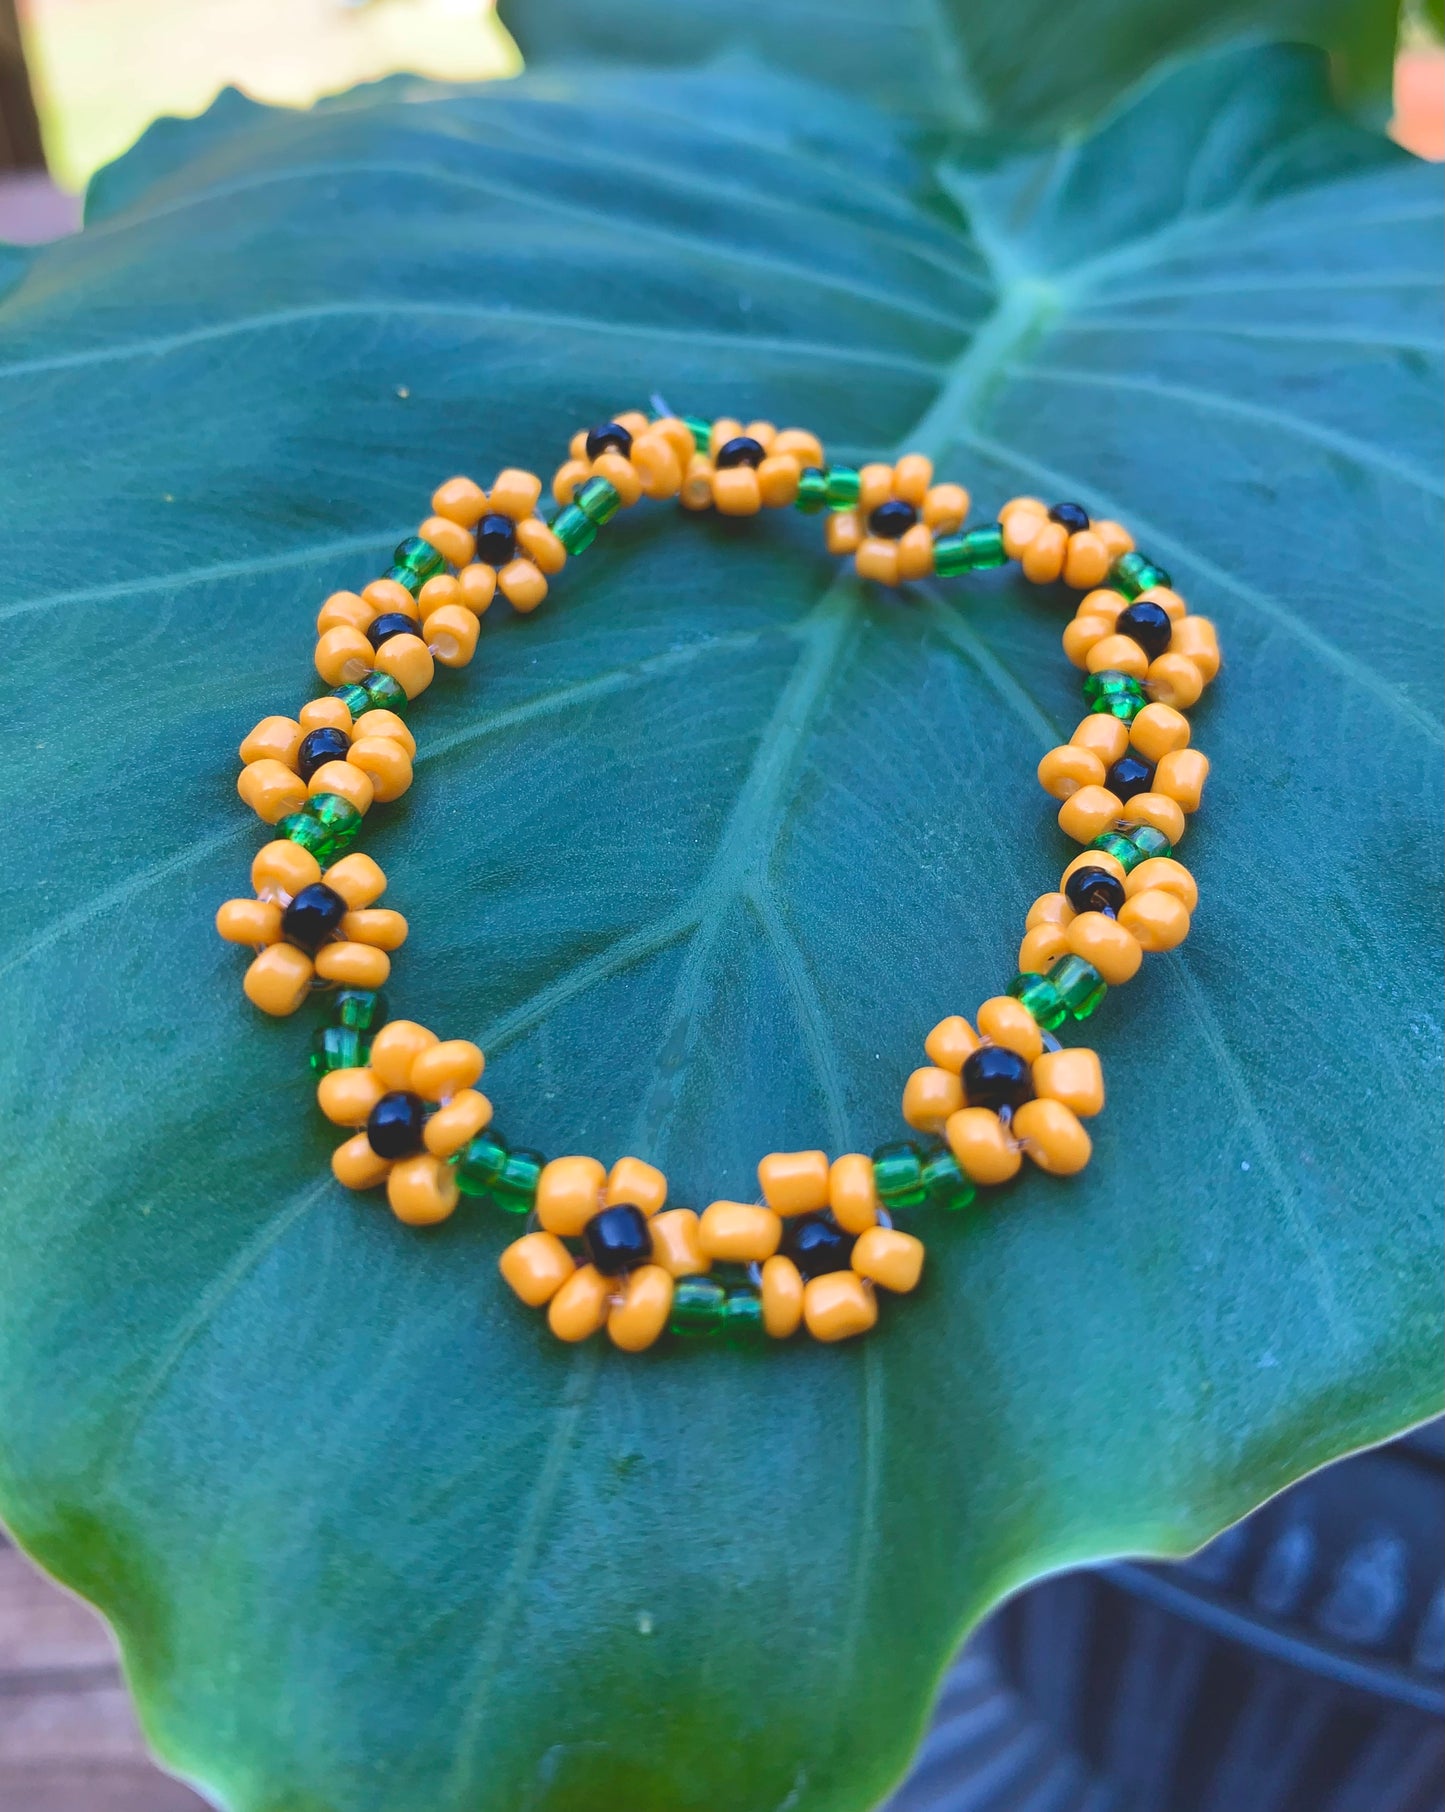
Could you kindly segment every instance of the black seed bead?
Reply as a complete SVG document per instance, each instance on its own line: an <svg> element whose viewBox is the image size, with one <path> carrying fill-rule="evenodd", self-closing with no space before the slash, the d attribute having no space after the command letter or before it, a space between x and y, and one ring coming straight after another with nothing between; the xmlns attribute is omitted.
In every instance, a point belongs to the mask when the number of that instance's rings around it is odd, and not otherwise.
<svg viewBox="0 0 1445 1812"><path fill-rule="evenodd" d="M379 649L385 641L397 635L419 633L419 620L402 612L388 612L379 616L371 623L366 632L373 648Z"/></svg>
<svg viewBox="0 0 1445 1812"><path fill-rule="evenodd" d="M490 513L482 518L476 531L476 561L499 569L515 557L516 548L515 525L511 517L498 513Z"/></svg>
<svg viewBox="0 0 1445 1812"><path fill-rule="evenodd" d="M1130 753L1126 754L1109 769L1105 783L1106 787L1123 801L1127 801L1134 795L1151 791L1155 772L1154 765Z"/></svg>
<svg viewBox="0 0 1445 1812"><path fill-rule="evenodd" d="M876 506L869 516L868 525L870 534L883 538L900 539L918 520L917 511L910 503L892 498Z"/></svg>
<svg viewBox="0 0 1445 1812"><path fill-rule="evenodd" d="M425 1119L425 1104L419 1096L406 1091L392 1091L382 1096L373 1108L366 1124L367 1141L377 1156L386 1159L400 1159L422 1150Z"/></svg>
<svg viewBox="0 0 1445 1812"><path fill-rule="evenodd" d="M586 439L585 448L587 458L592 461L605 451L616 451L626 458L630 453L634 439L629 431L615 421L610 421L590 429Z"/></svg>
<svg viewBox="0 0 1445 1812"><path fill-rule="evenodd" d="M301 741L297 754L297 767L300 778L307 782L321 766L332 760L345 758L350 746L348 737L341 731L332 727L323 727L310 732Z"/></svg>
<svg viewBox="0 0 1445 1812"><path fill-rule="evenodd" d="M348 909L346 901L324 882L317 882L304 888L295 895L282 914L281 928L284 940L306 950L315 951L332 936Z"/></svg>
<svg viewBox="0 0 1445 1812"><path fill-rule="evenodd" d="M1126 900L1126 893L1122 884L1113 873L1101 868L1080 867L1070 874L1064 886L1065 896L1077 914L1096 910L1113 917Z"/></svg>
<svg viewBox="0 0 1445 1812"><path fill-rule="evenodd" d="M714 459L715 469L725 469L741 466L749 466L755 468L760 465L765 455L765 450L757 440L748 436L737 436L724 443L718 450Z"/></svg>
<svg viewBox="0 0 1445 1812"><path fill-rule="evenodd" d="M1003 1046L985 1045L971 1054L963 1066L962 1079L968 1105L995 1109L1020 1106L1034 1096L1030 1064L1019 1054Z"/></svg>
<svg viewBox="0 0 1445 1812"><path fill-rule="evenodd" d="M1089 515L1080 504L1070 502L1056 504L1048 513L1049 519L1064 526L1070 534L1089 529L1091 522Z"/></svg>
<svg viewBox="0 0 1445 1812"><path fill-rule="evenodd" d="M1116 622L1117 633L1127 635L1139 644L1151 661L1168 649L1172 633L1172 622L1166 611L1159 605L1151 601L1136 601L1120 612Z"/></svg>
<svg viewBox="0 0 1445 1812"><path fill-rule="evenodd" d="M587 1223L583 1236L588 1258L599 1272L608 1276L620 1275L652 1261L651 1238L647 1220L640 1208L630 1204L618 1204L602 1210Z"/></svg>
<svg viewBox="0 0 1445 1812"><path fill-rule="evenodd" d="M781 1251L791 1259L805 1279L849 1268L854 1240L830 1219L817 1215L806 1215L786 1220Z"/></svg>

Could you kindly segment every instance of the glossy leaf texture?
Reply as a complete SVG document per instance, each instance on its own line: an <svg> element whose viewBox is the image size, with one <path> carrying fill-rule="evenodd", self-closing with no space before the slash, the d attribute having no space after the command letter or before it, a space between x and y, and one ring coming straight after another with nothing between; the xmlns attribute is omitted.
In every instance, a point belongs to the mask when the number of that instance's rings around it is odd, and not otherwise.
<svg viewBox="0 0 1445 1812"><path fill-rule="evenodd" d="M1334 84L1361 105L1382 105L1388 100L1400 9L1397 0L1235 0L1205 8L1190 0L1019 0L1009 5L978 5L969 0L896 0L884 9L873 0L837 0L829 6L776 4L776 0L633 0L625 7L588 6L576 0L519 0L503 12L529 65L609 62L661 68L743 58L829 85L947 132L994 131L1015 139L1049 138L1091 120L1164 60L1248 34L1320 45L1332 54Z"/></svg>
<svg viewBox="0 0 1445 1812"><path fill-rule="evenodd" d="M873 1804L905 1765L940 1668L969 1623L1027 1578L1110 1553L1183 1552L1304 1470L1438 1407L1439 302L1437 177L1334 115L1311 53L1258 49L1172 73L1067 152L1019 164L975 146L938 172L854 98L746 73L539 75L477 93L395 83L299 117L229 99L198 124L159 127L98 188L87 233L25 260L2 300L0 511L11 729L5 785L0 1509L33 1554L111 1615L156 1749L235 1812L843 1812ZM848 1349L565 1351L502 1291L494 1260L516 1225L472 1207L425 1236L331 1185L298 1022L257 1023L210 922L259 840L233 792L235 743L257 717L307 698L312 614L326 591L373 576L446 474L556 461L574 428L659 391L677 408L816 425L838 458L922 446L988 510L1022 489L1121 515L1221 630L1229 666L1195 716L1215 777L1185 849L1204 890L1191 941L1112 996L1091 1028L1112 1092L1084 1178L1037 1177L931 1235L926 1287ZM394 976L395 1010L484 1043L500 1122L517 1143L660 1160L681 1202L752 1193L755 1159L770 1148L867 1148L899 1133L897 1094L930 1025L1008 981L1025 910L1069 856L1032 769L1081 711L1057 638L1069 601L996 576L885 596L836 572L815 519L700 520L663 508L620 517L529 620L490 614L477 663L423 701L418 785L366 833L414 930Z"/></svg>

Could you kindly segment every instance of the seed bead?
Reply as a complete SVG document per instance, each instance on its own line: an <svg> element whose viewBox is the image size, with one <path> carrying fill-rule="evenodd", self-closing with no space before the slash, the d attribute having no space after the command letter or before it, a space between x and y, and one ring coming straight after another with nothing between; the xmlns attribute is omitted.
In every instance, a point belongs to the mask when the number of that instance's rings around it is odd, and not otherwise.
<svg viewBox="0 0 1445 1812"><path fill-rule="evenodd" d="M561 1237L580 1237L588 1221L602 1208L607 1175L602 1163L590 1157L575 1156L554 1159L543 1168L537 1183L535 1210L543 1228Z"/></svg>
<svg viewBox="0 0 1445 1812"><path fill-rule="evenodd" d="M808 1331L819 1342L832 1343L868 1332L876 1323L878 1313L876 1299L868 1284L849 1270L828 1273L811 1279L804 1287L803 1314Z"/></svg>
<svg viewBox="0 0 1445 1812"><path fill-rule="evenodd" d="M1037 1098L1019 1109L1014 1117L1013 1131L1026 1155L1041 1169L1056 1175L1074 1175L1086 1166L1092 1153L1092 1144L1088 1134L1073 1111L1058 1099Z"/></svg>
<svg viewBox="0 0 1445 1812"><path fill-rule="evenodd" d="M699 1239L704 1251L714 1260L748 1263L764 1261L776 1252L782 1237L782 1221L775 1212L767 1208L727 1201L718 1201L709 1205L702 1214L699 1229Z"/></svg>
<svg viewBox="0 0 1445 1812"><path fill-rule="evenodd" d="M1199 750L1183 748L1168 753L1159 760L1155 776L1155 790L1173 799L1187 815L1199 810L1210 763Z"/></svg>
<svg viewBox="0 0 1445 1812"><path fill-rule="evenodd" d="M856 1274L895 1293L911 1293L920 1280L925 1255L923 1242L906 1232L880 1227L872 1228L861 1235L854 1246L851 1263Z"/></svg>
<svg viewBox="0 0 1445 1812"><path fill-rule="evenodd" d="M648 1217L658 1214L666 1202L668 1185L666 1176L659 1168L631 1156L618 1159L606 1176L605 1201L608 1206L624 1203L635 1205Z"/></svg>
<svg viewBox="0 0 1445 1812"><path fill-rule="evenodd" d="M552 1297L548 1306L548 1325L558 1339L570 1344L580 1343L600 1331L608 1319L614 1287L612 1280L604 1276L591 1265L584 1265L575 1269Z"/></svg>
<svg viewBox="0 0 1445 1812"><path fill-rule="evenodd" d="M1155 702L1146 706L1127 727L1128 742L1147 760L1157 764L1170 754L1187 748L1192 734L1189 722L1182 713L1165 704Z"/></svg>
<svg viewBox="0 0 1445 1812"><path fill-rule="evenodd" d="M829 1160L821 1149L798 1152L769 1154L760 1161L757 1168L760 1188L767 1206L778 1214L786 1216L817 1212L829 1206Z"/></svg>
<svg viewBox="0 0 1445 1812"><path fill-rule="evenodd" d="M1186 818L1183 810L1175 800L1158 791L1134 793L1128 801L1126 815L1130 820L1147 824L1161 832L1172 846L1183 838L1186 828Z"/></svg>
<svg viewBox="0 0 1445 1812"><path fill-rule="evenodd" d="M355 1128L364 1127L378 1102L387 1091L370 1067L331 1070L320 1079L317 1090L318 1107L327 1119L338 1126Z"/></svg>
<svg viewBox="0 0 1445 1812"><path fill-rule="evenodd" d="M1039 783L1048 794L1062 802L1085 786L1103 786L1106 773L1105 765L1092 750L1068 743L1049 751L1039 762L1037 772Z"/></svg>
<svg viewBox="0 0 1445 1812"><path fill-rule="evenodd" d="M1123 756L1129 745L1130 726L1109 714L1092 713L1081 721L1070 738L1070 745L1087 749L1096 754L1107 770Z"/></svg>
<svg viewBox="0 0 1445 1812"><path fill-rule="evenodd" d="M1042 1049L1042 1036L1036 1020L1019 1001L1007 994L986 1000L977 1010L976 1021L980 1034L994 1044L1015 1052L1030 1064Z"/></svg>
<svg viewBox="0 0 1445 1812"><path fill-rule="evenodd" d="M1126 901L1118 915L1118 923L1133 936L1143 950L1158 952L1175 948L1187 937L1191 923L1189 911L1177 895L1162 888L1151 888L1138 892Z"/></svg>
<svg viewBox="0 0 1445 1812"><path fill-rule="evenodd" d="M1198 889L1193 877L1182 864L1170 857L1154 857L1148 859L1130 871L1124 879L1125 894L1131 898L1142 892L1157 889L1173 893L1191 914L1198 908Z"/></svg>
<svg viewBox="0 0 1445 1812"><path fill-rule="evenodd" d="M1136 974L1142 961L1142 948L1137 940L1123 925L1099 912L1087 912L1078 915L1066 928L1070 951L1092 965L1110 986L1123 985Z"/></svg>
<svg viewBox="0 0 1445 1812"><path fill-rule="evenodd" d="M711 1269L712 1260L703 1248L699 1233L700 1220L695 1211L687 1209L672 1209L659 1214L649 1222L654 1262L664 1267L675 1277L703 1274Z"/></svg>
<svg viewBox="0 0 1445 1812"><path fill-rule="evenodd" d="M1066 798L1060 808L1057 821L1061 830L1076 841L1086 844L1091 841L1122 815L1123 802L1105 787L1097 785L1085 785Z"/></svg>
<svg viewBox="0 0 1445 1812"><path fill-rule="evenodd" d="M936 1066L960 1074L965 1062L980 1046L981 1041L975 1029L961 1016L951 1015L934 1026L925 1039L924 1050Z"/></svg>
<svg viewBox="0 0 1445 1812"><path fill-rule="evenodd" d="M277 943L262 950L248 968L243 979L243 990L250 1001L269 1015L279 1017L289 1016L299 1008L309 993L314 971L312 960L305 952L285 943Z"/></svg>
<svg viewBox="0 0 1445 1812"><path fill-rule="evenodd" d="M828 1204L837 1223L846 1233L860 1234L878 1222L878 1200L873 1161L862 1154L844 1154L832 1162L828 1179Z"/></svg>
<svg viewBox="0 0 1445 1812"><path fill-rule="evenodd" d="M306 783L289 767L274 758L265 758L248 764L237 779L237 790L241 798L265 823L274 824L304 806L307 796Z"/></svg>
<svg viewBox="0 0 1445 1812"><path fill-rule="evenodd" d="M1020 1167L1020 1155L996 1112L985 1107L966 1107L950 1117L945 1130L947 1141L962 1171L973 1183L989 1185L1006 1182L1016 1175Z"/></svg>
<svg viewBox="0 0 1445 1812"><path fill-rule="evenodd" d="M928 1132L937 1132L951 1114L964 1106L963 1087L957 1075L948 1070L932 1067L915 1069L905 1084L902 1100L902 1114L905 1121L916 1129Z"/></svg>
<svg viewBox="0 0 1445 1812"><path fill-rule="evenodd" d="M665 1330L671 1313L675 1288L672 1273L659 1265L645 1265L631 1272L627 1278L621 1302L612 1308L606 1323L608 1337L620 1350L631 1353L642 1351L653 1345Z"/></svg>
<svg viewBox="0 0 1445 1812"><path fill-rule="evenodd" d="M783 1339L791 1337L801 1325L804 1311L805 1286L801 1274L790 1258L780 1254L768 1259L762 1267L760 1288L764 1330L770 1338Z"/></svg>
<svg viewBox="0 0 1445 1812"><path fill-rule="evenodd" d="M1081 1118L1093 1117L1103 1110L1105 1091L1101 1064L1095 1051L1082 1047L1068 1047L1053 1051L1045 1051L1033 1061L1032 1072L1036 1096L1061 1102Z"/></svg>
<svg viewBox="0 0 1445 1812"><path fill-rule="evenodd" d="M1043 924L1027 931L1020 943L1018 957L1018 970L1024 974L1044 974L1052 962L1069 951L1068 940L1059 924Z"/></svg>
<svg viewBox="0 0 1445 1812"><path fill-rule="evenodd" d="M523 1236L504 1249L497 1262L501 1275L520 1300L530 1308L539 1308L549 1303L576 1268L572 1255L556 1236L545 1231L537 1231Z"/></svg>

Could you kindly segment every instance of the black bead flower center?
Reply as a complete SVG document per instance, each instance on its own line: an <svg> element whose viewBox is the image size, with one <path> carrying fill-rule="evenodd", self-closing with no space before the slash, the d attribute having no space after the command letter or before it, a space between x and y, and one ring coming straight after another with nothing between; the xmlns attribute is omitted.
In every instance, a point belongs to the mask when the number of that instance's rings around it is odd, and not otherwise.
<svg viewBox="0 0 1445 1812"><path fill-rule="evenodd" d="M366 1135L371 1148L379 1157L391 1160L408 1156L422 1150L425 1119L425 1105L421 1098L407 1091L394 1091L383 1095L373 1108L367 1122Z"/></svg>
<svg viewBox="0 0 1445 1812"><path fill-rule="evenodd" d="M419 621L403 612L389 612L378 616L367 629L368 638L374 648L379 649L385 641L397 635L418 633Z"/></svg>
<svg viewBox="0 0 1445 1812"><path fill-rule="evenodd" d="M900 539L918 520L917 511L913 505L899 499L890 499L876 506L870 514L868 524L870 534L883 538Z"/></svg>
<svg viewBox="0 0 1445 1812"><path fill-rule="evenodd" d="M1133 639L1152 661L1168 649L1172 634L1172 623L1168 614L1159 604L1146 600L1134 602L1121 611L1116 621L1116 631Z"/></svg>
<svg viewBox="0 0 1445 1812"><path fill-rule="evenodd" d="M1018 1107L1034 1096L1030 1065L1021 1055L1003 1046L985 1045L970 1055L963 1066L962 1079L968 1105L993 1109Z"/></svg>
<svg viewBox="0 0 1445 1812"><path fill-rule="evenodd" d="M760 442L750 436L738 436L726 441L718 450L714 461L715 469L727 469L740 466L758 467L765 456L765 451Z"/></svg>
<svg viewBox="0 0 1445 1812"><path fill-rule="evenodd" d="M301 779L308 782L319 768L332 760L345 758L350 746L348 737L339 730L329 726L310 731L298 746L297 767Z"/></svg>
<svg viewBox="0 0 1445 1812"><path fill-rule="evenodd" d="M509 516L494 512L482 517L476 532L476 558L478 562L499 568L507 564L515 557L516 547L515 524Z"/></svg>
<svg viewBox="0 0 1445 1812"><path fill-rule="evenodd" d="M1048 512L1049 519L1065 527L1070 534L1087 530L1091 525L1090 517L1080 504L1072 502L1065 502L1054 505Z"/></svg>
<svg viewBox="0 0 1445 1812"><path fill-rule="evenodd" d="M1105 869L1093 867L1081 867L1071 872L1064 887L1066 898L1077 913L1096 911L1113 917L1125 902L1126 891L1115 875Z"/></svg>
<svg viewBox="0 0 1445 1812"><path fill-rule="evenodd" d="M605 451L616 451L626 458L630 453L633 442L632 434L617 422L611 421L599 425L590 430L587 436L585 446L586 457L592 461Z"/></svg>
<svg viewBox="0 0 1445 1812"><path fill-rule="evenodd" d="M306 887L296 894L283 912L281 926L283 939L305 950L314 952L333 935L348 909L346 901L324 882L317 882Z"/></svg>
<svg viewBox="0 0 1445 1812"><path fill-rule="evenodd" d="M805 1215L786 1221L781 1251L791 1259L805 1279L845 1269L849 1266L854 1240L830 1219L816 1215Z"/></svg>
<svg viewBox="0 0 1445 1812"><path fill-rule="evenodd" d="M1155 770L1153 765L1129 752L1113 765L1108 772L1105 783L1108 789L1123 801L1151 790Z"/></svg>
<svg viewBox="0 0 1445 1812"><path fill-rule="evenodd" d="M652 1257L651 1238L646 1216L633 1204L618 1204L602 1210L587 1223L583 1237L589 1260L602 1275L619 1275L650 1262Z"/></svg>

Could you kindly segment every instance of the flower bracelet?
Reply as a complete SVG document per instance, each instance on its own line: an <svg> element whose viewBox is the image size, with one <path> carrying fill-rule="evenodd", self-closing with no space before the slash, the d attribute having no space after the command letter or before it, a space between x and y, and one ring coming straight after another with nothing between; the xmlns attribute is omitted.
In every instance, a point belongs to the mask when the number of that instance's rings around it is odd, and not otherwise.
<svg viewBox="0 0 1445 1812"><path fill-rule="evenodd" d="M971 499L919 454L857 468L825 462L822 444L808 431L674 416L660 405L576 434L544 507L537 475L508 468L485 490L467 477L447 481L383 578L326 599L317 620L316 669L329 691L290 716L266 716L241 743L240 795L275 832L251 865L255 898L227 901L216 915L221 937L256 950L242 985L257 1008L286 1016L323 988L332 1008L310 1056L322 1114L351 1134L332 1156L336 1179L355 1190L385 1187L393 1214L412 1227L445 1221L465 1195L526 1220L499 1260L506 1284L569 1343L605 1330L618 1349L641 1351L664 1334L848 1338L876 1325L879 1293L908 1293L920 1282L925 1248L915 1229L930 1213L960 1211L1031 1162L1053 1175L1079 1172L1092 1152L1084 1121L1104 1106L1099 1057L1052 1036L1067 1020L1083 1021L1154 952L1183 941L1198 899L1193 877L1173 856L1209 772L1184 716L1219 670L1218 640L1117 522L1092 520L1080 505L1014 498L991 524L964 530ZM1037 771L1065 833L1086 847L1029 910L1013 982L972 1016L944 1018L923 1040L928 1063L907 1078L901 1114L921 1138L887 1143L873 1153L772 1152L757 1164L760 1200L669 1208L667 1178L642 1158L554 1157L511 1146L493 1126L479 1047L388 1016L381 989L408 930L402 914L379 904L387 880L373 858L352 849L370 806L398 798L411 783L416 743L405 716L441 667L467 666L496 593L525 614L617 513L645 496L739 517L778 506L827 515L827 548L851 556L858 575L884 585L995 568L1015 559L1032 583L1063 583L1085 593L1062 637L1068 659L1083 670L1086 713L1068 743L1046 752Z"/></svg>

